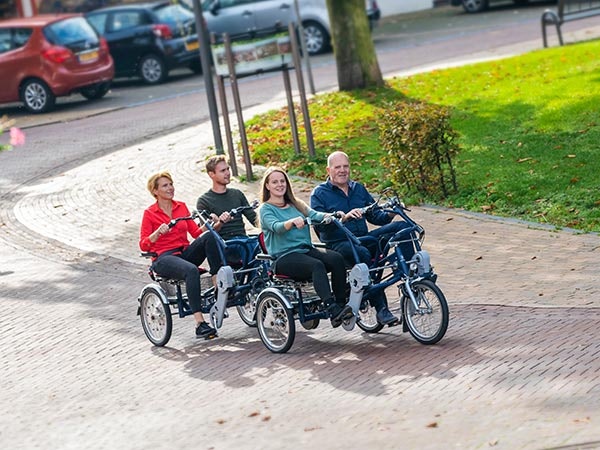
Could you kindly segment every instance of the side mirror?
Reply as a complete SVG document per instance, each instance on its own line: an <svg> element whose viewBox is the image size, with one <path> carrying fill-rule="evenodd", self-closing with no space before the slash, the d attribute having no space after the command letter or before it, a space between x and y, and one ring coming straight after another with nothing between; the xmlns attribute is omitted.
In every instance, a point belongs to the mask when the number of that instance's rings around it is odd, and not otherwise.
<svg viewBox="0 0 600 450"><path fill-rule="evenodd" d="M218 14L218 12L221 8L220 0L213 0L209 5L208 10L209 10L211 14L216 15Z"/></svg>

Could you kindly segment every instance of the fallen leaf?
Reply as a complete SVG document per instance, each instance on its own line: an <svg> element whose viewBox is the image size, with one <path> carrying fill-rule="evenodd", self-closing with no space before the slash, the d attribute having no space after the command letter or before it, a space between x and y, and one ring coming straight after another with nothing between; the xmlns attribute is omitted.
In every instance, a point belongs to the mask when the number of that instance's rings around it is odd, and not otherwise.
<svg viewBox="0 0 600 450"><path fill-rule="evenodd" d="M438 427L438 423L436 422L432 422L427 425L428 428L436 428Z"/></svg>
<svg viewBox="0 0 600 450"><path fill-rule="evenodd" d="M307 432L314 431L319 429L323 429L321 428L323 427L317 426L313 427L308 427L304 428L304 431Z"/></svg>
<svg viewBox="0 0 600 450"><path fill-rule="evenodd" d="M477 260L482 260L483 258L484 257L480 256L475 259Z"/></svg>
<svg viewBox="0 0 600 450"><path fill-rule="evenodd" d="M491 441L487 444L490 446L495 446L497 445L499 441L497 440L493 440L495 441Z"/></svg>
<svg viewBox="0 0 600 450"><path fill-rule="evenodd" d="M262 419L263 422L269 421L271 418L271 416L264 416Z"/></svg>
<svg viewBox="0 0 600 450"><path fill-rule="evenodd" d="M589 416L583 419L575 419L574 422L579 423L588 423L590 422L590 418Z"/></svg>
<svg viewBox="0 0 600 450"><path fill-rule="evenodd" d="M568 158L574 158L577 156L574 154L569 154L565 156Z"/></svg>
<svg viewBox="0 0 600 450"><path fill-rule="evenodd" d="M224 424L226 421L223 419L218 419L216 422L219 424Z"/></svg>
<svg viewBox="0 0 600 450"><path fill-rule="evenodd" d="M532 159L531 157L527 157L525 158L521 158L516 161L519 163L521 163Z"/></svg>
<svg viewBox="0 0 600 450"><path fill-rule="evenodd" d="M251 413L250 413L248 417L255 417L259 415L260 413L256 411Z"/></svg>

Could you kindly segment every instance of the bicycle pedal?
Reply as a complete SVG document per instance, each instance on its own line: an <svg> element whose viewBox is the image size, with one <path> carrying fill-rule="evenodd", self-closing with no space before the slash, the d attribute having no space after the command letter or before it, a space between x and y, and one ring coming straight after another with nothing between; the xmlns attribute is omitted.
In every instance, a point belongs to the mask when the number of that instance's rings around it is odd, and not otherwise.
<svg viewBox="0 0 600 450"><path fill-rule="evenodd" d="M211 340L218 337L218 334L214 333L216 334L209 334L205 336L205 340Z"/></svg>

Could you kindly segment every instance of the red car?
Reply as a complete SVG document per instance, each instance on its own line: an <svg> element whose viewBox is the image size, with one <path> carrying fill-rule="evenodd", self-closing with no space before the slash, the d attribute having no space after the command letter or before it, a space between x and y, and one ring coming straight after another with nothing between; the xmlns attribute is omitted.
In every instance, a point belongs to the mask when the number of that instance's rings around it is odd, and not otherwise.
<svg viewBox="0 0 600 450"><path fill-rule="evenodd" d="M0 21L0 103L22 101L27 109L34 113L46 112L53 108L57 97L66 96L77 91L89 99L99 99L109 91L114 74L114 65L105 40L99 36L83 16L71 14L44 15Z"/></svg>

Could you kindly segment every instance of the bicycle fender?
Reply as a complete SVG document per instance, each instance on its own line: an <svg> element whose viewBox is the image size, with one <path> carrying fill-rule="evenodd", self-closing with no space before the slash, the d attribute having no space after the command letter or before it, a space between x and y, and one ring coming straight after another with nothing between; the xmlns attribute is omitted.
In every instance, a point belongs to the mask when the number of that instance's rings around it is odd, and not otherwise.
<svg viewBox="0 0 600 450"><path fill-rule="evenodd" d="M292 310L293 310L293 307L291 303L287 297L276 287L267 287L261 291L257 297L257 304L260 302L266 293L271 293L277 296L285 305L287 309Z"/></svg>

